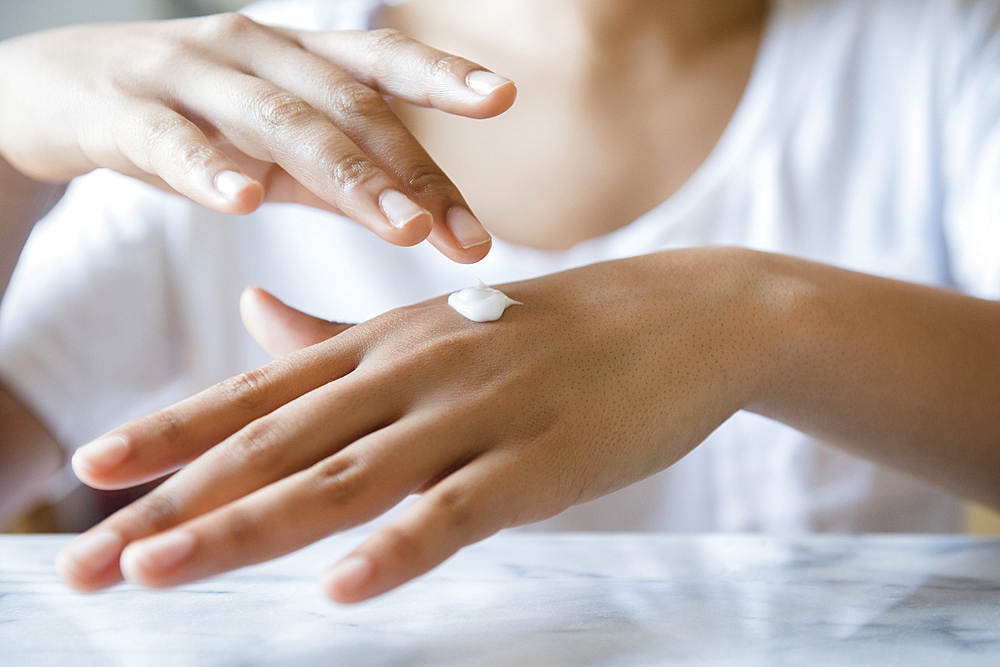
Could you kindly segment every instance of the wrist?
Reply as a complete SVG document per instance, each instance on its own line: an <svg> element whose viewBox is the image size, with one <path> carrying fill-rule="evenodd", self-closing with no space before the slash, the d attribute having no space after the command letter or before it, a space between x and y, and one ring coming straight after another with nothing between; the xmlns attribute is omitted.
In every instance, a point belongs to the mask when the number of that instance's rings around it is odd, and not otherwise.
<svg viewBox="0 0 1000 667"><path fill-rule="evenodd" d="M660 331L669 332L671 339L660 342L666 346L676 343L677 317L682 314L691 322L682 322L685 338L691 333L691 354L701 356L707 353L716 379L716 391L732 413L746 409L767 398L771 389L780 378L784 349L794 316L789 310L794 305L798 288L780 268L780 256L734 247L709 247L659 252L645 257L646 279L653 288L647 307L658 312Z"/></svg>
<svg viewBox="0 0 1000 667"><path fill-rule="evenodd" d="M738 409L754 411L757 406L770 400L773 391L784 376L788 340L795 337L797 314L807 289L799 279L787 272L784 256L741 248L718 248L730 269L730 291L734 296L732 308L734 314L733 345L735 353L732 363L736 371L736 377L741 378Z"/></svg>
<svg viewBox="0 0 1000 667"><path fill-rule="evenodd" d="M816 326L823 318L820 282L810 269L816 265L785 255L745 250L753 279L753 306L751 312L763 342L756 384L744 409L776 418L783 413L781 406L790 391L795 391L796 378L810 363L809 349L822 339L824 332Z"/></svg>

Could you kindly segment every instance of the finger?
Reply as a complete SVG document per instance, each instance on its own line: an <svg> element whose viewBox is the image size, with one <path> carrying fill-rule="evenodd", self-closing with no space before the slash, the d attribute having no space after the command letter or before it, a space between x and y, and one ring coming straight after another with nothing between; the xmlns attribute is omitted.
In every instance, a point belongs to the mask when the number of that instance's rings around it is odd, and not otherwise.
<svg viewBox="0 0 1000 667"><path fill-rule="evenodd" d="M510 108L516 97L516 87L512 81L500 76L469 60L435 49L391 29L370 31L346 31L332 32L284 31L306 49L332 62L369 87L412 104L439 109L454 114L480 119L496 116Z"/></svg>
<svg viewBox="0 0 1000 667"><path fill-rule="evenodd" d="M172 110L150 101L130 110L123 122L116 125L118 135L108 140L108 144L129 163L124 163L106 148L93 148L94 153L107 153L98 158L100 164L109 166L125 173L134 174L136 169L159 178L179 193L206 207L228 214L246 214L256 209L264 198L263 186L249 177L221 151L212 145L203 132L191 121Z"/></svg>
<svg viewBox="0 0 1000 667"><path fill-rule="evenodd" d="M488 253L491 236L474 216L455 185L432 159L377 92L320 58L301 50L294 50L280 62L271 57L254 57L249 63L253 73L300 97L325 116L400 185L403 192L432 215L434 227L448 229L447 242L441 250L451 259L465 263L477 262Z"/></svg>
<svg viewBox="0 0 1000 667"><path fill-rule="evenodd" d="M332 322L311 316L288 306L260 287L252 286L245 289L240 300L240 313L244 325L253 338L273 357L279 357L326 340L350 328L352 325Z"/></svg>
<svg viewBox="0 0 1000 667"><path fill-rule="evenodd" d="M321 584L326 594L336 602L355 603L379 595L431 570L463 547L483 539L518 522L515 512L516 501L512 496L511 489L488 456L484 456L449 476L434 486L397 518L370 538L323 575Z"/></svg>
<svg viewBox="0 0 1000 667"><path fill-rule="evenodd" d="M252 423L206 453L142 498L108 518L76 540L61 559L60 570L69 584L81 590L95 590L118 582L122 578L117 566L119 553L110 550L103 553L103 562L79 557L74 551L85 545L103 540L118 544L118 552L131 542L168 529L213 510L304 469L368 434L378 432L389 415L396 414L391 396L380 395L357 376L348 376L339 383L327 385L305 395ZM393 425L378 436L384 440L396 430L406 434L412 426Z"/></svg>
<svg viewBox="0 0 1000 667"><path fill-rule="evenodd" d="M309 190L385 240L396 245L413 245L425 239L433 222L432 214L399 190L401 186L325 116L301 97L257 77L221 67L211 73L212 86L202 85L203 77L188 77L189 81L180 86L180 95L187 103L192 113L207 120L235 147L251 157L276 163Z"/></svg>
<svg viewBox="0 0 1000 667"><path fill-rule="evenodd" d="M215 146L229 157L254 181L265 184L264 201L275 203L294 203L331 212L343 216L342 211L309 190L286 172L280 165L264 160L259 160L247 155L228 142L224 137L212 142ZM172 190L161 182L152 184L162 188Z"/></svg>
<svg viewBox="0 0 1000 667"><path fill-rule="evenodd" d="M105 436L77 450L72 459L73 468L78 477L91 487L107 489L121 488L152 480L179 468L250 423L314 389L349 374L360 363L361 353L356 343L338 337L320 345L314 346L274 361L260 368L233 377L164 410L128 423Z"/></svg>
<svg viewBox="0 0 1000 667"><path fill-rule="evenodd" d="M368 436L313 466L166 532L131 544L121 553L122 572L129 581L153 587L173 586L284 555L337 531L368 521L386 511L424 484L455 458L448 448L416 447L413 429L401 422ZM439 438L446 437L439 422L426 430Z"/></svg>

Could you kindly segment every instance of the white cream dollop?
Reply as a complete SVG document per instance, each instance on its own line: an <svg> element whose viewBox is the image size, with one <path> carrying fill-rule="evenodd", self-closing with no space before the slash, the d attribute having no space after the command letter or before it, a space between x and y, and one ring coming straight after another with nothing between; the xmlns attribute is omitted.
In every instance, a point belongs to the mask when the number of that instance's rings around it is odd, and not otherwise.
<svg viewBox="0 0 1000 667"><path fill-rule="evenodd" d="M512 305L523 305L522 303L511 299L501 292L485 284L481 281L477 281L477 286L464 289L449 295L448 304L460 314L470 320L477 322L489 322L498 320L503 314L506 308Z"/></svg>

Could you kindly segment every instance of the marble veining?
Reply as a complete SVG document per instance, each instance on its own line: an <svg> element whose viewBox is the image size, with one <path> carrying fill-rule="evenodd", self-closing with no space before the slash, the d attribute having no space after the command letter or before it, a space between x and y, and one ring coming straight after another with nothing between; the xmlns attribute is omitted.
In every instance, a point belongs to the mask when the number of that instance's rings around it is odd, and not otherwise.
<svg viewBox="0 0 1000 667"><path fill-rule="evenodd" d="M319 597L316 575L361 539L355 534L336 536L283 559L171 591L151 592L125 585L91 597L72 593L58 582L52 570L53 556L69 536L0 536L0 664L7 665L509 665L513 666L628 665L1000 665L1000 540L947 536L810 536L784 539L758 536L556 535L507 533L468 548L429 575L382 598L354 607L339 607Z"/></svg>

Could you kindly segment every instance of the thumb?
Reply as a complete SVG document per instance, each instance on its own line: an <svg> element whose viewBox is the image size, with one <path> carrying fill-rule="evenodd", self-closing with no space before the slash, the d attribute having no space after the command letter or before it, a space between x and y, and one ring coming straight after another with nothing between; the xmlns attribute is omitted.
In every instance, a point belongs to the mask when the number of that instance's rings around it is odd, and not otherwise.
<svg viewBox="0 0 1000 667"><path fill-rule="evenodd" d="M287 305L260 287L252 286L245 289L240 300L240 312L244 326L258 344L276 358L323 341L351 327L352 325L327 321L304 313Z"/></svg>

